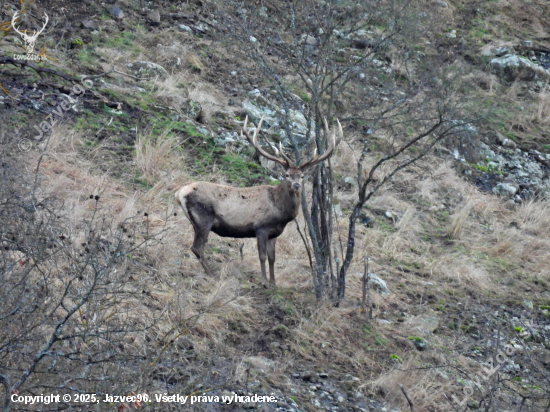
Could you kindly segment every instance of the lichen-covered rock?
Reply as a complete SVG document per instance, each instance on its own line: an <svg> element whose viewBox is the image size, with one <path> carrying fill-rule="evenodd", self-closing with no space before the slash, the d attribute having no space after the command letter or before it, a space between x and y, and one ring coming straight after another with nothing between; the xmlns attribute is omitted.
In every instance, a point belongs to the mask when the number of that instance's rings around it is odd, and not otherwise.
<svg viewBox="0 0 550 412"><path fill-rule="evenodd" d="M490 62L491 71L498 76L504 79L511 81L516 80L516 79L529 81L536 80L550 80L550 73L542 67L534 63L527 59L512 54L508 54L502 57L492 59Z"/></svg>
<svg viewBox="0 0 550 412"><path fill-rule="evenodd" d="M169 76L168 72L161 66L157 64L152 62L140 61L133 61L135 62L128 63L127 66L134 75L143 78L153 78L158 77L163 80Z"/></svg>

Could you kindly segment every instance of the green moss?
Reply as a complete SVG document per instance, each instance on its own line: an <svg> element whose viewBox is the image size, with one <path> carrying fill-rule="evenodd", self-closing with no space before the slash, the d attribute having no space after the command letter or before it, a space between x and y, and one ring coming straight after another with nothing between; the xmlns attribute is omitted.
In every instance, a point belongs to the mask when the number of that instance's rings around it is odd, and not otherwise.
<svg viewBox="0 0 550 412"><path fill-rule="evenodd" d="M390 356L389 354L389 359L392 360L402 363L402 359L397 355L395 354L391 354Z"/></svg>

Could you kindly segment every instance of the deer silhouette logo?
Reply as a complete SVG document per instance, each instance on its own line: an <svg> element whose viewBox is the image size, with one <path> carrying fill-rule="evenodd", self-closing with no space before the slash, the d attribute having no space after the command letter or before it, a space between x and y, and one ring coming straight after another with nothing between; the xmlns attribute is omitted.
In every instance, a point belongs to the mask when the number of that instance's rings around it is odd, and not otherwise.
<svg viewBox="0 0 550 412"><path fill-rule="evenodd" d="M22 36L25 45L24 47L26 51L29 55L33 53L35 44L38 36L45 28L49 20L47 15L45 12L45 21L43 27L38 31L34 31L34 34L30 35L24 32L19 31L15 26L15 21L17 17L18 13L16 11L13 16L11 21L11 25L15 31Z"/></svg>

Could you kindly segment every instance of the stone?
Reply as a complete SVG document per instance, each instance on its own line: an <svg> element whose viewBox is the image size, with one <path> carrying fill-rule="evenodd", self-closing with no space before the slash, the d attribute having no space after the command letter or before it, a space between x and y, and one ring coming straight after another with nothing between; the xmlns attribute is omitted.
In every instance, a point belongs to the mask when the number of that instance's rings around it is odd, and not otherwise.
<svg viewBox="0 0 550 412"><path fill-rule="evenodd" d="M343 181L344 183L352 186L357 186L357 182L356 181L353 177L348 176L343 179Z"/></svg>
<svg viewBox="0 0 550 412"><path fill-rule="evenodd" d="M82 28L89 30L98 30L99 28L99 27L98 23L94 20L83 20L81 23Z"/></svg>
<svg viewBox="0 0 550 412"><path fill-rule="evenodd" d="M304 43L308 45L315 45L317 42L316 38L310 35L304 34L302 34L300 38L300 43Z"/></svg>
<svg viewBox="0 0 550 412"><path fill-rule="evenodd" d="M187 103L187 107L185 108L185 112L187 116L191 119L199 121L202 115L202 105L198 102L193 100L189 100Z"/></svg>
<svg viewBox="0 0 550 412"><path fill-rule="evenodd" d="M147 19L149 24L153 26L159 26L161 22L160 14L158 10L149 10L146 17Z"/></svg>
<svg viewBox="0 0 550 412"><path fill-rule="evenodd" d="M526 81L541 80L550 80L550 73L540 66L525 58L522 58L512 54L508 54L502 57L492 59L489 64L493 73L502 78L509 81L513 81L517 79Z"/></svg>
<svg viewBox="0 0 550 412"><path fill-rule="evenodd" d="M390 219L394 218L393 217L393 216L392 212L388 210L388 211L385 212L385 216Z"/></svg>
<svg viewBox="0 0 550 412"><path fill-rule="evenodd" d="M491 190L496 194L502 196L508 197L512 197L516 194L517 190L517 188L509 184L505 183L499 183Z"/></svg>
<svg viewBox="0 0 550 412"><path fill-rule="evenodd" d="M423 351L427 349L428 347L428 345L426 341L422 339L415 339L414 342L415 347L420 351Z"/></svg>
<svg viewBox="0 0 550 412"><path fill-rule="evenodd" d="M152 62L142 61L135 61L127 64L128 69L135 75L138 77L147 78L151 78L158 77L163 80L169 76L168 72L161 66L157 64Z"/></svg>
<svg viewBox="0 0 550 412"><path fill-rule="evenodd" d="M444 1L440 0L439 2L438 0L436 4L440 7L444 8L448 8L448 3Z"/></svg>
<svg viewBox="0 0 550 412"><path fill-rule="evenodd" d="M418 332L414 335L418 335L426 333L431 333L436 330L439 325L439 318L438 316L426 313L418 316L411 316L403 323L408 327Z"/></svg>
<svg viewBox="0 0 550 412"><path fill-rule="evenodd" d="M522 46L527 47L529 48L533 46L533 42L530 40L521 40L520 43Z"/></svg>
<svg viewBox="0 0 550 412"><path fill-rule="evenodd" d="M124 13L118 6L114 5L108 9L109 14L114 18L119 21L123 19L124 17Z"/></svg>
<svg viewBox="0 0 550 412"><path fill-rule="evenodd" d="M455 39L457 37L456 30L451 30L450 32L446 34L446 37L450 39Z"/></svg>
<svg viewBox="0 0 550 412"><path fill-rule="evenodd" d="M369 273L368 276L368 286L376 292L382 295L389 295L390 293L385 281L384 281L379 277L373 273Z"/></svg>
<svg viewBox="0 0 550 412"><path fill-rule="evenodd" d="M184 24L180 24L178 27L179 30L182 31L187 32L191 34L193 34L193 30L188 26Z"/></svg>
<svg viewBox="0 0 550 412"><path fill-rule="evenodd" d="M361 213L359 217L361 223L365 226L370 228L374 227L374 224L375 220L364 213Z"/></svg>

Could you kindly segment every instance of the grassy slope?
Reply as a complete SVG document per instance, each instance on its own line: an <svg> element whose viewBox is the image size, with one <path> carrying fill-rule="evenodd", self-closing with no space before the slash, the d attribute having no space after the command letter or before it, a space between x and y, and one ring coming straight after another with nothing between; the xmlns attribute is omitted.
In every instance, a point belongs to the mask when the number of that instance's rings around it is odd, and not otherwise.
<svg viewBox="0 0 550 412"><path fill-rule="evenodd" d="M259 266L254 239L244 240L244 261L239 256L240 241L211 236L206 252L220 274L219 279L207 279L188 247L192 240L192 228L179 212L165 241L142 258L153 271L136 275L151 294L150 306L169 309L159 328L170 329L181 319L205 312L185 333L193 342L199 359L211 358L213 353L234 365L224 378L241 386L251 376L267 386L289 388L285 377L298 370L330 371L335 376L353 375L360 379L349 384L349 389L405 407L397 382L404 383L419 410L449 410L442 393L460 390L455 369L402 372L394 368L396 354L406 367L450 362L466 371L480 367L468 357L476 345L468 335L473 331L489 337L495 326L487 313L506 306L511 316L537 318L540 305L550 305L550 205L530 202L510 211L495 197L480 192L458 175L451 165L433 157L422 166L404 173L377 195L367 212L377 219L374 229L359 228L356 249L371 256L371 270L384 279L393 293L388 297L374 296L375 316L394 322L387 327L368 320L359 306L361 262L357 259L350 269L347 304L338 309L314 303L307 260L295 225L290 225L277 244L277 291L259 289ZM175 56L185 56L184 61L166 81L141 84L145 92L135 92L123 76L114 75L104 80L120 85L102 93L112 100L123 102L126 115L116 115L110 109L90 103L68 124L55 130L41 168L49 192L61 199L71 199L75 205L74 214L84 216L89 212L83 199L100 188L104 205L121 218L139 210L147 210L152 222L160 222L165 212L177 212L171 195L178 186L199 177L204 180L236 184L257 182L258 176L244 176L240 166L227 176L222 152L208 169L201 169L203 151L211 159L216 147L199 150L204 139L191 123L171 123L169 117L154 112L151 104L180 107L186 95L200 101L211 112L225 107L230 96L214 74L224 54L223 42L203 40L171 31L150 32L139 26L137 34L104 33L111 41L97 45L87 32L81 33L87 46L56 54L58 68L67 69L70 60L72 72L84 72L96 62L108 70L112 61L151 60L168 66ZM531 94L524 84L505 85L486 73L476 55L484 43L517 43L518 39L533 38L548 48L547 21L537 9L547 7L543 2L490 1L484 2L455 1L443 12L443 26L458 29L459 38L466 43L465 52L480 69L471 92L480 98L499 99L499 110L488 127L512 134L517 141L540 148L547 143L549 93ZM353 190L338 193L344 210L339 229L345 234L347 211L355 195ZM354 172L345 166L352 154L343 147L334 159L342 176ZM32 125L43 118L38 113L20 108L15 111ZM431 349L423 353L415 350L411 335L427 339ZM434 39L452 52L457 45L434 33ZM281 361L281 350L269 344L280 340L291 360ZM313 410L305 394L297 394L297 401L303 408ZM435 334L426 333L425 321L436 318ZM395 222L376 212L390 210L399 218ZM33 75L2 86L38 81ZM513 340L516 333L508 322L503 332ZM533 301L535 311L525 311L524 300ZM278 334L272 329L283 324L289 331ZM213 50L215 62L201 62ZM37 152L31 152L29 163L37 161ZM168 45L175 39L175 47L156 47L159 43Z"/></svg>

